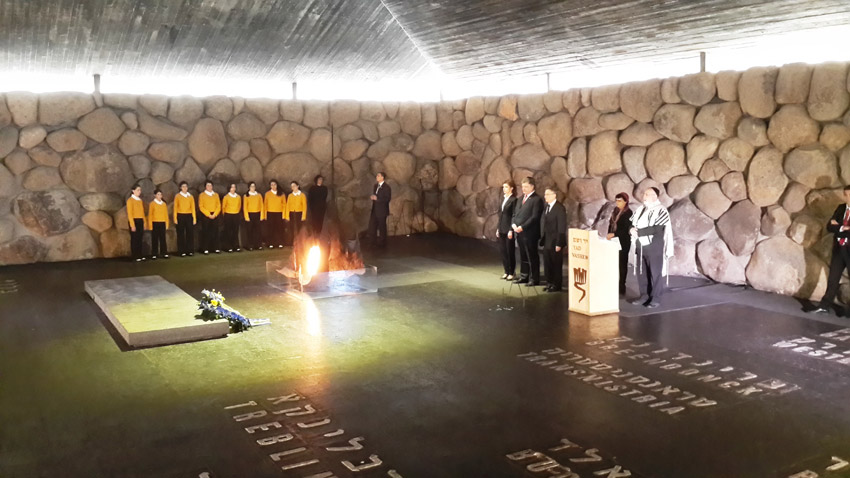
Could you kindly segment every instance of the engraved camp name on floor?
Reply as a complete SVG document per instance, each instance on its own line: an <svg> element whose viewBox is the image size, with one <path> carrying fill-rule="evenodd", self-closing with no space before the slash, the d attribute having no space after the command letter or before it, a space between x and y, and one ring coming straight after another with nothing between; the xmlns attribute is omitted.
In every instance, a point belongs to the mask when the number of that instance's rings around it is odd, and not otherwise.
<svg viewBox="0 0 850 478"><path fill-rule="evenodd" d="M561 373L566 376L596 388L643 405L651 409L670 416L687 413L716 406L720 402L715 398L708 398L649 378L600 361L558 348L541 351L518 354L518 357L542 367Z"/></svg>
<svg viewBox="0 0 850 478"><path fill-rule="evenodd" d="M579 478L587 476L606 478L643 478L647 476L635 473L617 463L615 459L606 456L597 449L582 446L568 439L564 438L556 445L541 452L531 449L523 450L507 454L506 458L514 465L524 470L523 476L557 478Z"/></svg>
<svg viewBox="0 0 850 478"><path fill-rule="evenodd" d="M779 379L760 377L756 374L734 367L721 364L712 360L697 358L692 355L671 350L650 342L639 342L627 336L616 337L586 342L587 346L610 354L628 358L678 376L728 392L747 398L755 398L768 395L777 396L800 390L800 386Z"/></svg>
<svg viewBox="0 0 850 478"><path fill-rule="evenodd" d="M254 441L258 449L267 454L269 459L282 469L282 476L304 478L381 477L402 478L401 474L387 466L378 455L370 452L364 445L366 441L363 436L354 436L335 425L332 417L297 392L261 400L253 400L224 407L234 423L242 427L244 435Z"/></svg>
<svg viewBox="0 0 850 478"><path fill-rule="evenodd" d="M800 336L784 339L772 344L773 347L810 357L845 365L850 365L850 328L845 328L837 330L822 333L813 338L804 336Z"/></svg>
<svg viewBox="0 0 850 478"><path fill-rule="evenodd" d="M780 476L790 478L845 478L850 477L850 461L837 456L822 457L812 460L811 466L804 470L788 473L784 473Z"/></svg>

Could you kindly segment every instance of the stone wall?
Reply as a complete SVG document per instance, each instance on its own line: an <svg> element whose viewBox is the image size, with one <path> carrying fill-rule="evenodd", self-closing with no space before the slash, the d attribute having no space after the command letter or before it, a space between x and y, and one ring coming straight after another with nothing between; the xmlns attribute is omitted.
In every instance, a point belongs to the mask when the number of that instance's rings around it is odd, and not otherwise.
<svg viewBox="0 0 850 478"><path fill-rule="evenodd" d="M662 189L662 200L670 207L676 233L675 275L703 275L720 282L749 284L758 289L806 297L823 294L831 244L823 226L850 180L850 86L847 63L833 63L693 74L684 77L534 95L477 98L434 104L291 101L151 96L6 93L0 100L0 265L127 255L129 239L123 203L132 182L141 181L147 199L156 186L172 197L178 181L187 180L196 190L208 176L222 189L227 183L266 182L272 178L308 183L321 172L332 186L335 205L348 235L366 227L374 172L385 169L394 192L389 225L391 234L443 230L471 237L493 237L504 179L536 176L540 188L554 185L567 205L573 227L605 227L614 195L623 190L638 198L649 185Z"/></svg>

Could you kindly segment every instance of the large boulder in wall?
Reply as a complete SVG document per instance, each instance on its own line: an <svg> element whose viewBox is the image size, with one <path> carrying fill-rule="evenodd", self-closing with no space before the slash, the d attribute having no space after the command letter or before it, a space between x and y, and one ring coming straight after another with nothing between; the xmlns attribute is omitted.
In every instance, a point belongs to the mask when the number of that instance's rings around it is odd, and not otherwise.
<svg viewBox="0 0 850 478"><path fill-rule="evenodd" d="M228 146L227 141L222 123L218 120L210 118L204 118L198 121L188 139L188 144L189 152L203 170L207 171L220 159L227 157L228 153Z"/></svg>
<svg viewBox="0 0 850 478"><path fill-rule="evenodd" d="M753 251L759 236L761 221L761 209L748 200L744 200L737 203L720 217L716 224L719 237L726 243L732 253L737 256L750 255Z"/></svg>
<svg viewBox="0 0 850 478"><path fill-rule="evenodd" d="M116 192L123 193L129 190L135 180L128 161L119 151L112 146L106 145L98 145L90 149L78 152L64 159L60 166L61 175L66 185L77 192Z"/></svg>
<svg viewBox="0 0 850 478"><path fill-rule="evenodd" d="M697 242L708 236L714 229L714 221L700 210L688 199L684 199L673 205L669 210L672 226L676 237L688 242Z"/></svg>
<svg viewBox="0 0 850 478"><path fill-rule="evenodd" d="M775 89L779 69L775 67L755 67L747 70L741 75L738 88L740 105L743 112L750 116L758 118L770 118L776 108L775 93Z"/></svg>
<svg viewBox="0 0 850 478"><path fill-rule="evenodd" d="M66 189L55 189L49 191L25 192L16 197L14 203L14 213L20 223L34 234L44 237L54 236L67 232L79 224L81 212L80 204L73 193Z"/></svg>
<svg viewBox="0 0 850 478"><path fill-rule="evenodd" d="M278 156L271 161L267 167L265 173L265 182L268 183L271 179L275 179L281 183L285 183L291 181L297 181L301 184L310 184L316 175L320 174L321 168L321 164L311 155L307 153L287 153Z"/></svg>
<svg viewBox="0 0 850 478"><path fill-rule="evenodd" d="M826 148L819 144L814 144L797 148L785 156L784 169L789 178L813 189L836 187L840 186L837 160L834 154Z"/></svg>
<svg viewBox="0 0 850 478"><path fill-rule="evenodd" d="M699 243L696 249L696 255L700 271L706 276L714 281L722 283L739 284L746 283L746 269L739 258L733 255L725 243L720 239L715 237L706 240Z"/></svg>
<svg viewBox="0 0 850 478"><path fill-rule="evenodd" d="M829 62L817 65L813 69L807 105L810 116L814 119L820 121L828 121L841 118L850 103L850 94L847 87L848 69L848 63Z"/></svg>
<svg viewBox="0 0 850 478"><path fill-rule="evenodd" d="M657 79L646 81L629 83L621 86L619 93L620 97L619 99L620 107L623 113L636 120L643 123L648 123L652 121L655 113L663 104L661 93L661 80Z"/></svg>
<svg viewBox="0 0 850 478"><path fill-rule="evenodd" d="M606 131L592 137L588 145L587 170L590 175L596 177L602 177L622 171L623 166L620 153L622 148L618 140L618 133L615 131Z"/></svg>
<svg viewBox="0 0 850 478"><path fill-rule="evenodd" d="M88 227L81 225L60 236L51 237L47 240L48 250L45 260L51 262L68 261L94 258L99 257L100 253L99 248L92 235Z"/></svg>
<svg viewBox="0 0 850 478"><path fill-rule="evenodd" d="M746 269L747 280L755 289L786 295L792 295L803 298L818 297L825 292L826 274L826 265L813 254L809 253L800 245L785 236L775 236L759 243Z"/></svg>
<svg viewBox="0 0 850 478"><path fill-rule="evenodd" d="M33 236L22 236L0 246L0 265L24 264L42 261L47 252L47 246Z"/></svg>

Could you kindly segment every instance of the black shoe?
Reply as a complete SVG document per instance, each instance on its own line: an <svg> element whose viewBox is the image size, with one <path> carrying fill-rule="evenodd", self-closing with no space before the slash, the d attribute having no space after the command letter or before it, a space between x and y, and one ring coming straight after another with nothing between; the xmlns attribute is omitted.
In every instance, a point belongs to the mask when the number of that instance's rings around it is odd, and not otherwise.
<svg viewBox="0 0 850 478"><path fill-rule="evenodd" d="M819 314L828 313L828 309L822 307L818 307L814 309L809 311L809 313L815 314Z"/></svg>
<svg viewBox="0 0 850 478"><path fill-rule="evenodd" d="M519 278L512 281L514 282L512 283L517 284L522 284L527 282L528 281L527 279Z"/></svg>
<svg viewBox="0 0 850 478"><path fill-rule="evenodd" d="M659 307L660 304L657 302L651 301L645 304L646 309L647 308L655 308Z"/></svg>
<svg viewBox="0 0 850 478"><path fill-rule="evenodd" d="M559 288L554 287L550 287L546 289L546 292L561 292L561 289Z"/></svg>
<svg viewBox="0 0 850 478"><path fill-rule="evenodd" d="M645 304L648 300L649 299L644 296L641 297L629 300L628 301L629 304L636 305L641 305Z"/></svg>
<svg viewBox="0 0 850 478"><path fill-rule="evenodd" d="M538 283L537 283L531 280L530 280L524 285L527 287L534 287L538 285L540 284Z"/></svg>

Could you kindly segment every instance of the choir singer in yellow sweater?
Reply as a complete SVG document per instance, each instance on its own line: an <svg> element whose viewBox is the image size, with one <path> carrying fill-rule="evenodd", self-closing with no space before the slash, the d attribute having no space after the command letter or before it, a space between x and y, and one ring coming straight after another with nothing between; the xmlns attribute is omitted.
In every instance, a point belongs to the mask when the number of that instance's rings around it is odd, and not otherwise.
<svg viewBox="0 0 850 478"><path fill-rule="evenodd" d="M213 182L208 179L205 183L205 189L199 196L198 206L201 213L201 249L205 255L212 251L220 254L220 250L218 245L219 223L218 219L221 212L221 201L218 194L213 191Z"/></svg>
<svg viewBox="0 0 850 478"><path fill-rule="evenodd" d="M130 228L131 244L131 258L137 262L143 261L144 257L142 252L143 236L146 224L145 217L145 210L141 195L142 190L140 185L136 184L132 187L131 196L127 199L126 208Z"/></svg>
<svg viewBox="0 0 850 478"><path fill-rule="evenodd" d="M287 211L286 218L290 221L290 225L292 233L293 245L307 219L307 204L306 195L301 192L299 183L293 180L290 185L292 191L287 200Z"/></svg>
<svg viewBox="0 0 850 478"><path fill-rule="evenodd" d="M265 244L270 248L279 247L283 247L285 234L285 225L284 220L286 213L286 200L285 193L278 188L278 184L276 180L270 180L270 190L265 193L265 205L267 227Z"/></svg>
<svg viewBox="0 0 850 478"><path fill-rule="evenodd" d="M243 212L246 223L247 233L247 243L246 247L249 251L257 248L262 249L261 240L261 221L266 220L263 196L256 191L256 183L252 181L248 186L248 190L243 199Z"/></svg>
<svg viewBox="0 0 850 478"><path fill-rule="evenodd" d="M151 259L157 259L158 255L164 258L169 258L166 242L166 231L169 227L168 212L168 205L162 200L163 194L159 188L154 191L155 199L149 203L148 218L148 228L151 232Z"/></svg>
<svg viewBox="0 0 850 478"><path fill-rule="evenodd" d="M196 213L196 207L194 198L188 191L188 184L185 180L179 183L180 191L175 197L173 209L173 219L176 227L178 248L181 257L192 256L194 248L194 226L197 222Z"/></svg>
<svg viewBox="0 0 850 478"><path fill-rule="evenodd" d="M230 184L228 193L222 198L223 234L223 247L227 252L240 251L239 236L240 215L242 208L242 201L240 197L236 192L236 184Z"/></svg>

